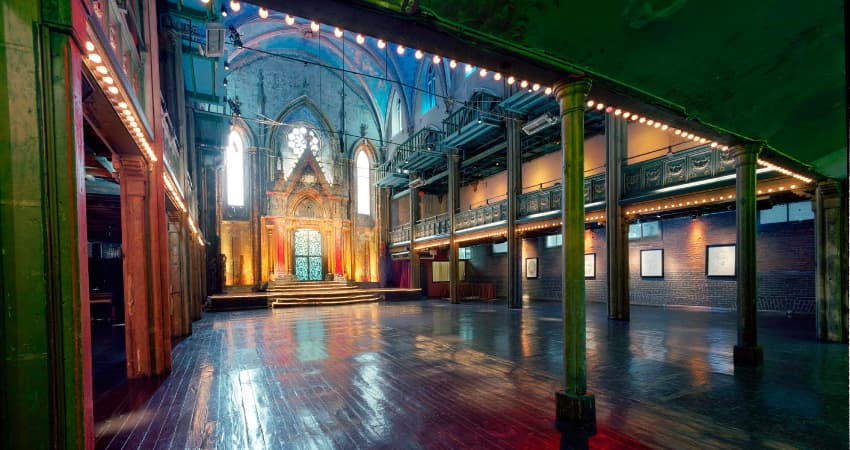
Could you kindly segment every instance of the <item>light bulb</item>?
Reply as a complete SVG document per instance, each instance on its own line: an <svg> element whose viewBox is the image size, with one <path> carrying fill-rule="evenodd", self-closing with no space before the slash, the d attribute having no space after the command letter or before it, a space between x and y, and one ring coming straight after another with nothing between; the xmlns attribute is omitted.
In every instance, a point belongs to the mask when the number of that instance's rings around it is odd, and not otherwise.
<svg viewBox="0 0 850 450"><path fill-rule="evenodd" d="M438 55L434 55L432 59L432 62L435 64L439 64L441 60L441 57Z"/></svg>
<svg viewBox="0 0 850 450"><path fill-rule="evenodd" d="M268 9L264 7L260 7L258 11L258 14L260 18L264 19L268 18L269 14L269 13Z"/></svg>
<svg viewBox="0 0 850 450"><path fill-rule="evenodd" d="M532 91L536 92L537 91L540 89L540 85L538 83L534 83L532 86Z"/></svg>
<svg viewBox="0 0 850 450"><path fill-rule="evenodd" d="M114 82L113 78L109 76L105 76L104 78L103 76L103 80L106 84L110 85L114 84Z"/></svg>
<svg viewBox="0 0 850 450"><path fill-rule="evenodd" d="M89 41L88 40L85 44L85 47L88 52L93 52L95 49L95 47L93 43Z"/></svg>
<svg viewBox="0 0 850 450"><path fill-rule="evenodd" d="M621 108L620 110L619 108L614 111L615 116L620 116L622 113Z"/></svg>
<svg viewBox="0 0 850 450"><path fill-rule="evenodd" d="M380 49L384 49L386 46L386 42L382 39L378 39L377 44L378 48Z"/></svg>
<svg viewBox="0 0 850 450"><path fill-rule="evenodd" d="M231 9L235 12L236 12L240 11L241 7L239 0L231 0L230 5Z"/></svg>
<svg viewBox="0 0 850 450"><path fill-rule="evenodd" d="M91 53L89 56L90 61L91 61L96 64L100 64L102 61L102 59L100 55L96 53Z"/></svg>
<svg viewBox="0 0 850 450"><path fill-rule="evenodd" d="M125 109L129 108L128 107L127 103L123 102L124 101L118 103L119 108Z"/></svg>
<svg viewBox="0 0 850 450"><path fill-rule="evenodd" d="M610 113L613 112L614 108L610 106L609 106L605 109L606 113Z"/></svg>
<svg viewBox="0 0 850 450"><path fill-rule="evenodd" d="M508 85L512 85L514 84L516 80L514 76L509 76L507 80Z"/></svg>
<svg viewBox="0 0 850 450"><path fill-rule="evenodd" d="M343 31L341 28L337 27L334 28L334 33L335 37L340 38L343 36Z"/></svg>
<svg viewBox="0 0 850 450"><path fill-rule="evenodd" d="M355 39L358 44L363 44L365 41L365 37L361 34L357 34Z"/></svg>
<svg viewBox="0 0 850 450"><path fill-rule="evenodd" d="M405 52L405 47L401 45L398 45L396 51L398 55L403 55Z"/></svg>
<svg viewBox="0 0 850 450"><path fill-rule="evenodd" d="M661 124L658 122L657 121L654 125L655 128L660 128Z"/></svg>
<svg viewBox="0 0 850 450"><path fill-rule="evenodd" d="M592 100L588 100L586 104L586 105L588 108L592 108L594 106L595 102Z"/></svg>
<svg viewBox="0 0 850 450"><path fill-rule="evenodd" d="M631 115L631 113L629 112L624 112L623 114L623 118L626 119L628 119Z"/></svg>
<svg viewBox="0 0 850 450"><path fill-rule="evenodd" d="M115 86L110 86L108 89L109 92L113 94L118 94L119 91L117 87Z"/></svg>
<svg viewBox="0 0 850 450"><path fill-rule="evenodd" d="M661 126L661 130L664 131L665 131L669 128L668 125L664 124Z"/></svg>
<svg viewBox="0 0 850 450"><path fill-rule="evenodd" d="M292 25L295 23L295 18L292 16L288 14L287 14L284 19L284 20L286 24L291 26Z"/></svg>
<svg viewBox="0 0 850 450"><path fill-rule="evenodd" d="M465 72L467 73L471 73L473 70L474 69L472 65L467 63L465 67Z"/></svg>
<svg viewBox="0 0 850 450"><path fill-rule="evenodd" d="M418 50L416 50L415 54L415 58L418 59L422 59L422 58L424 55L422 51Z"/></svg>
<svg viewBox="0 0 850 450"><path fill-rule="evenodd" d="M319 31L320 29L320 24L314 21L311 21L310 26L311 31L315 32L314 33Z"/></svg>
<svg viewBox="0 0 850 450"><path fill-rule="evenodd" d="M524 89L527 88L528 84L529 83L525 80L522 80L520 84L520 87Z"/></svg>
<svg viewBox="0 0 850 450"><path fill-rule="evenodd" d="M502 76L500 72L499 74L498 72L494 74L493 78L497 81L501 80Z"/></svg>
<svg viewBox="0 0 850 450"><path fill-rule="evenodd" d="M679 135L683 132L679 129L676 129L674 132L674 134L678 136Z"/></svg>
<svg viewBox="0 0 850 450"><path fill-rule="evenodd" d="M108 71L106 67L102 65L101 65L96 68L96 71L104 75L108 73Z"/></svg>
<svg viewBox="0 0 850 450"><path fill-rule="evenodd" d="M646 123L646 118L642 117L641 117L639 121L641 124Z"/></svg>
<svg viewBox="0 0 850 450"><path fill-rule="evenodd" d="M544 92L546 96L552 94L553 90L551 87L546 87Z"/></svg>
<svg viewBox="0 0 850 450"><path fill-rule="evenodd" d="M479 71L479 74L481 78L486 77L487 73L488 73L487 69L483 68L482 67Z"/></svg>
<svg viewBox="0 0 850 450"><path fill-rule="evenodd" d="M654 123L654 121L652 120L648 120L646 123L647 126L652 126Z"/></svg>
<svg viewBox="0 0 850 450"><path fill-rule="evenodd" d="M453 59L451 60L450 61L449 66L451 69L455 69L457 66L457 61Z"/></svg>

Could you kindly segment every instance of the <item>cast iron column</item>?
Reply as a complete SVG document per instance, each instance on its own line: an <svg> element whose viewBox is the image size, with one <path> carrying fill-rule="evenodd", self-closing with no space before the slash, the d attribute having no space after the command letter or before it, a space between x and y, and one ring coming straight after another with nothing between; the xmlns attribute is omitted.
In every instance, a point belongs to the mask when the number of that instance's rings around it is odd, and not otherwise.
<svg viewBox="0 0 850 450"><path fill-rule="evenodd" d="M815 205L816 271L816 318L818 339L827 341L848 342L848 295L847 250L848 246L847 235L847 227L848 221L846 197L842 196L843 190L839 182L832 180L818 182L816 193Z"/></svg>
<svg viewBox="0 0 850 450"><path fill-rule="evenodd" d="M562 159L562 202L561 206L562 222L562 285L564 352L564 380L563 391L556 393L556 426L563 431L588 436L596 433L595 406L595 397L587 392L586 377L585 283L584 274L584 200L583 196L584 174L584 105L591 83L586 77L575 80L558 83L555 87L555 94L560 107Z"/></svg>
<svg viewBox="0 0 850 450"><path fill-rule="evenodd" d="M409 205L410 219L409 228L410 226L409 235L410 279L410 288L417 289L421 288L420 281L420 260L418 252L415 249L415 227L418 216L418 190L413 187L409 187ZM409 178L413 179L415 175L411 173Z"/></svg>
<svg viewBox="0 0 850 450"><path fill-rule="evenodd" d="M606 227L608 318L616 320L629 320L630 316L629 304L628 227L620 203L622 190L621 186L622 168L625 161L627 148L627 121L623 117L610 114L606 114L605 128L606 136Z"/></svg>
<svg viewBox="0 0 850 450"><path fill-rule="evenodd" d="M761 366L763 362L763 349L758 345L757 332L757 275L756 252L757 214L756 202L757 160L762 147L762 143L748 143L733 149L736 166L736 229L737 233L736 252L737 282L737 317L738 339L737 344L734 348L734 365L739 366Z"/></svg>
<svg viewBox="0 0 850 450"><path fill-rule="evenodd" d="M450 303L455 304L460 303L459 295L458 244L455 236L456 220L456 212L458 208L459 200L459 162L460 156L457 150L452 150L447 154L448 172L448 188L449 192L448 199L449 231L449 295Z"/></svg>
<svg viewBox="0 0 850 450"><path fill-rule="evenodd" d="M506 227L507 235L507 256L508 260L507 269L507 300L508 308L522 308L521 241L516 234L516 221L518 214L519 199L522 189L521 127L521 119L514 115L509 115L506 119L507 161L507 223Z"/></svg>

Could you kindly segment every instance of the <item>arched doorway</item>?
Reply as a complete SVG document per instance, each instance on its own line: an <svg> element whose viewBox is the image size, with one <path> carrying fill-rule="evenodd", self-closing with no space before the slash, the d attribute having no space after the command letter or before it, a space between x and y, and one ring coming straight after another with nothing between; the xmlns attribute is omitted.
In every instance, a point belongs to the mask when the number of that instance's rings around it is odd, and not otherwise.
<svg viewBox="0 0 850 450"><path fill-rule="evenodd" d="M322 255L322 241L321 234L318 230L308 229L300 229L295 231L294 236L294 259L295 275L298 281L321 281L323 278Z"/></svg>

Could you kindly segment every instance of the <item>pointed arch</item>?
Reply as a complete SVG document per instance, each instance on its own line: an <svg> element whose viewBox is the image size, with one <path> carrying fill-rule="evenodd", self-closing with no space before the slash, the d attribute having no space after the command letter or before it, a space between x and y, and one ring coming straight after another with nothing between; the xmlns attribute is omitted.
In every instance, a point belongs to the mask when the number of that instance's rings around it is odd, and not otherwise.
<svg viewBox="0 0 850 450"><path fill-rule="evenodd" d="M242 134L234 126L228 135L225 151L225 200L227 205L233 207L240 207L245 206L245 142Z"/></svg>

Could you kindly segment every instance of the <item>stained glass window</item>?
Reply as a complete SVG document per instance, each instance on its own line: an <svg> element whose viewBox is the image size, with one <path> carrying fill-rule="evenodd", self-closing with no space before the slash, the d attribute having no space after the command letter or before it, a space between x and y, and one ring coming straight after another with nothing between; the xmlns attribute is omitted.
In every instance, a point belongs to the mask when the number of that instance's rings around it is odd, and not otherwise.
<svg viewBox="0 0 850 450"><path fill-rule="evenodd" d="M229 134L228 146L226 150L226 178L227 204L231 206L244 206L244 174L243 143L241 137L235 130Z"/></svg>
<svg viewBox="0 0 850 450"><path fill-rule="evenodd" d="M318 156L320 145L319 139L313 130L302 126L296 126L291 129L287 135L287 146L296 157L300 157L304 150L309 148L314 155Z"/></svg>
<svg viewBox="0 0 850 450"><path fill-rule="evenodd" d="M357 182L356 186L357 192L357 210L358 214L364 214L369 215L371 212L370 206L371 201L370 190L370 180L369 159L364 151L360 151L356 159L356 176Z"/></svg>

